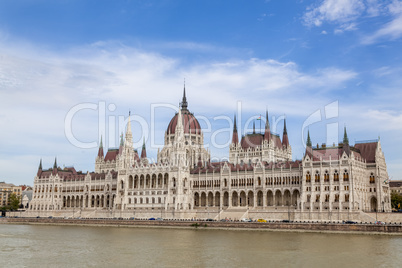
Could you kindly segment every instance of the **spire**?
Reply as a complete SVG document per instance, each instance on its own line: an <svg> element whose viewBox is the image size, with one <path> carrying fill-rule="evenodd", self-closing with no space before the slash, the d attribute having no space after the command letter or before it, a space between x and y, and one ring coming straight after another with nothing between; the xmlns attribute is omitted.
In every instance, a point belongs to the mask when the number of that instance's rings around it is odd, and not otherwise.
<svg viewBox="0 0 402 268"><path fill-rule="evenodd" d="M282 144L284 147L288 147L289 146L289 142L287 132L286 123L286 119L284 119L284 128L283 133Z"/></svg>
<svg viewBox="0 0 402 268"><path fill-rule="evenodd" d="M99 158L103 158L104 157L103 146L102 140L102 136L101 135L101 139L98 152L98 156Z"/></svg>
<svg viewBox="0 0 402 268"><path fill-rule="evenodd" d="M54 164L53 169L57 169L57 159L55 156L55 160Z"/></svg>
<svg viewBox="0 0 402 268"><path fill-rule="evenodd" d="M312 143L310 137L309 131L308 129L307 144L306 142L307 147L312 147Z"/></svg>
<svg viewBox="0 0 402 268"><path fill-rule="evenodd" d="M127 126L125 138L126 140L126 145L130 147L132 146L132 142L133 136L132 138L131 123L131 111L129 111L128 121Z"/></svg>
<svg viewBox="0 0 402 268"><path fill-rule="evenodd" d="M349 142L349 141L346 130L346 125L344 128L343 148L343 150L349 157L351 153L350 151Z"/></svg>
<svg viewBox="0 0 402 268"><path fill-rule="evenodd" d="M144 136L143 143L141 154L141 159L143 159L147 158L146 151L145 138Z"/></svg>
<svg viewBox="0 0 402 268"><path fill-rule="evenodd" d="M37 176L40 177L42 170L42 159L40 159L40 162L37 173Z"/></svg>
<svg viewBox="0 0 402 268"><path fill-rule="evenodd" d="M253 134L255 134L255 121L253 121Z"/></svg>
<svg viewBox="0 0 402 268"><path fill-rule="evenodd" d="M266 122L265 127L264 140L267 140L269 142L271 139L270 125L269 122L268 110L266 110Z"/></svg>
<svg viewBox="0 0 402 268"><path fill-rule="evenodd" d="M120 136L120 145L121 147L124 146L123 133L123 131Z"/></svg>
<svg viewBox="0 0 402 268"><path fill-rule="evenodd" d="M187 111L187 107L188 105L186 97L185 84L185 80L184 82L184 87L183 96L181 104L181 108L183 111Z"/></svg>
<svg viewBox="0 0 402 268"><path fill-rule="evenodd" d="M346 126L344 128L344 134L343 143L345 144L349 144L349 140L347 135Z"/></svg>
<svg viewBox="0 0 402 268"><path fill-rule="evenodd" d="M182 118L182 114L180 108L178 112L176 127L175 132L175 138L177 141L183 139L184 139L184 132Z"/></svg>
<svg viewBox="0 0 402 268"><path fill-rule="evenodd" d="M234 125L233 130L232 143L234 144L238 144L238 134L237 130L236 115L234 115Z"/></svg>
<svg viewBox="0 0 402 268"><path fill-rule="evenodd" d="M284 127L283 134L287 134L286 121L286 117L284 120Z"/></svg>
<svg viewBox="0 0 402 268"><path fill-rule="evenodd" d="M306 151L305 156L309 156L311 158L313 157L313 153L312 144L309 132L309 131L308 129L308 133L306 145Z"/></svg>
<svg viewBox="0 0 402 268"><path fill-rule="evenodd" d="M124 144L123 135L123 131L120 136L120 140L119 153L121 155L123 151Z"/></svg>

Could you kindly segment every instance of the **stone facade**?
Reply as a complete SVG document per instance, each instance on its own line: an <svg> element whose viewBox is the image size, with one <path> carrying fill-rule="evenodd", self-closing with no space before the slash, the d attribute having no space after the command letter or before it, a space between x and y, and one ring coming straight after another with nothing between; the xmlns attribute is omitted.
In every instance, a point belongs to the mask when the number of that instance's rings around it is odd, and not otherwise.
<svg viewBox="0 0 402 268"><path fill-rule="evenodd" d="M343 142L333 147L320 146L312 147L309 134L305 156L300 160L292 161L292 151L289 142L285 123L282 137L271 132L267 115L264 133L253 132L242 137L239 143L235 118L232 143L229 149L229 162L210 162L210 152L204 148L202 131L197 120L187 108L187 101L184 93L181 108L171 121L165 133L165 145L158 153L157 163L149 163L146 157L145 142L140 157L133 147L130 119L123 139L122 135L119 149L109 149L104 156L102 141L95 162L95 172L89 173L78 172L73 168L58 168L56 161L52 169L43 170L41 162L34 183L33 199L30 205L30 211L79 211L89 217L97 215L138 215L159 217L186 218L221 218L264 217L270 214L291 218L331 218L333 214L338 214L338 219L373 211L391 212L387 168L380 141L360 142L351 147L345 130Z"/></svg>
<svg viewBox="0 0 402 268"><path fill-rule="evenodd" d="M15 186L15 185L10 183L0 182L0 207L5 207L9 205L10 205L9 199L10 195L14 193L20 201L21 202L22 187L20 186Z"/></svg>

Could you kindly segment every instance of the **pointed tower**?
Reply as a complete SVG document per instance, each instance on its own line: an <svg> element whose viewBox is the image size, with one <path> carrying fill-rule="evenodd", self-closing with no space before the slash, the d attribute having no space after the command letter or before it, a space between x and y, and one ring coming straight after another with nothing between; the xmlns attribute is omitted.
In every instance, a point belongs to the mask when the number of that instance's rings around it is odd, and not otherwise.
<svg viewBox="0 0 402 268"><path fill-rule="evenodd" d="M282 142L282 146L287 148L289 147L289 143L287 131L286 124L286 119L284 119L284 126L283 135Z"/></svg>
<svg viewBox="0 0 402 268"><path fill-rule="evenodd" d="M184 111L188 111L187 106L188 108L188 105L186 97L185 84L184 85L183 95L182 102L180 104L182 110Z"/></svg>
<svg viewBox="0 0 402 268"><path fill-rule="evenodd" d="M236 115L234 115L234 124L233 131L232 140L232 144L238 145L237 144L239 143L238 136L237 128Z"/></svg>
<svg viewBox="0 0 402 268"><path fill-rule="evenodd" d="M145 138L144 136L143 143L141 154L141 160L140 158L141 163L145 164L143 165L148 165L149 162L148 161L146 151Z"/></svg>
<svg viewBox="0 0 402 268"><path fill-rule="evenodd" d="M98 152L98 157L99 159L103 159L104 157L103 145L102 141L102 137L101 135L101 139Z"/></svg>
<svg viewBox="0 0 402 268"><path fill-rule="evenodd" d="M128 123L127 124L126 135L125 139L127 146L131 146L132 148L132 140L133 136L132 138L131 123L131 111L129 111Z"/></svg>
<svg viewBox="0 0 402 268"><path fill-rule="evenodd" d="M177 120L177 122L175 132L175 141L177 142L183 140L184 140L184 131L182 119L182 110L179 109Z"/></svg>
<svg viewBox="0 0 402 268"><path fill-rule="evenodd" d="M120 156L122 154L124 145L123 133L121 133L120 138L119 154Z"/></svg>
<svg viewBox="0 0 402 268"><path fill-rule="evenodd" d="M55 162L54 162L52 174L55 175L57 172L57 159L55 156Z"/></svg>
<svg viewBox="0 0 402 268"><path fill-rule="evenodd" d="M349 144L349 140L347 135L346 126L344 128L344 133L343 144Z"/></svg>
<svg viewBox="0 0 402 268"><path fill-rule="evenodd" d="M255 121L253 121L253 134L255 134Z"/></svg>
<svg viewBox="0 0 402 268"><path fill-rule="evenodd" d="M119 157L122 161L119 165L123 168L126 168L133 165L134 163L135 154L133 146L133 138L131 128L131 111L129 111L128 121L127 126L124 143L122 150L121 158Z"/></svg>
<svg viewBox="0 0 402 268"><path fill-rule="evenodd" d="M141 159L147 158L146 149L145 141L145 137L144 136L143 143L141 154Z"/></svg>
<svg viewBox="0 0 402 268"><path fill-rule="evenodd" d="M313 155L312 144L309 132L309 131L308 129L308 133L306 145L306 151L305 155L307 156L308 155L311 159Z"/></svg>
<svg viewBox="0 0 402 268"><path fill-rule="evenodd" d="M40 159L40 163L38 169L37 176L39 177L42 172L42 159Z"/></svg>
<svg viewBox="0 0 402 268"><path fill-rule="evenodd" d="M268 109L266 112L266 121L265 128L264 137L264 141L267 141L269 143L271 139L270 124L269 125Z"/></svg>
<svg viewBox="0 0 402 268"><path fill-rule="evenodd" d="M349 157L351 153L349 144L349 140L347 135L346 126L344 128L343 148L343 150Z"/></svg>

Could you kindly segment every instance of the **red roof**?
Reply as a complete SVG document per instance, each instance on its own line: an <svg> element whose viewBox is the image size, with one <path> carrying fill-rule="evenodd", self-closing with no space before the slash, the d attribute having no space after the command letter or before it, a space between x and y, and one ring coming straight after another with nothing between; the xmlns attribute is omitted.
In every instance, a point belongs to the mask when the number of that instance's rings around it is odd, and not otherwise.
<svg viewBox="0 0 402 268"><path fill-rule="evenodd" d="M181 112L182 116L182 121L184 132L185 133L190 133L190 128L192 134L201 134L201 127L198 121L193 114L188 111L189 110L183 110L183 108ZM176 129L178 114L177 112L174 117L171 120L168 126L167 131L169 133L174 134Z"/></svg>
<svg viewBox="0 0 402 268"><path fill-rule="evenodd" d="M360 151L362 157L369 163L374 163L375 161L375 155L377 147L377 142L371 142L369 143L361 143L355 144L355 146L354 147Z"/></svg>
<svg viewBox="0 0 402 268"><path fill-rule="evenodd" d="M104 160L107 161L113 161L113 160L115 161L117 157L118 153L119 155L119 150L117 149L109 149L106 155Z"/></svg>
<svg viewBox="0 0 402 268"><path fill-rule="evenodd" d="M195 174L202 173L200 174L209 173L219 173L225 162L215 162L211 163L208 163L207 166L196 167L190 171L191 174ZM273 168L278 169L282 168L289 169L290 167L294 168L298 168L301 164L301 160L295 160L297 161L277 162L276 163L263 161L262 164L265 169L271 169ZM239 164L234 164L226 162L231 171L231 172L242 171L253 171L255 167L255 164L250 164L252 165L246 164L241 165Z"/></svg>
<svg viewBox="0 0 402 268"><path fill-rule="evenodd" d="M255 133L251 134L247 134L247 135L242 137L241 142L241 147L244 149L252 148L256 148L257 146L261 146L264 140L264 135L259 133ZM271 133L271 135L273 138L275 143L275 147L282 149L282 143L280 139L279 135L274 135L276 134Z"/></svg>

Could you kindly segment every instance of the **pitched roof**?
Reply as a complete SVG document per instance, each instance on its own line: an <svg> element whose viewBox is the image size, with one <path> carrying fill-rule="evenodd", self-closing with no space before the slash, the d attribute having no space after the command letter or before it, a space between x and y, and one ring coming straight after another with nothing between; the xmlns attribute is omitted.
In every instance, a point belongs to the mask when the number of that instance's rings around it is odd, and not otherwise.
<svg viewBox="0 0 402 268"><path fill-rule="evenodd" d="M117 156L119 153L119 149L109 149L108 152L107 152L104 160L107 161L111 161L116 160Z"/></svg>
<svg viewBox="0 0 402 268"><path fill-rule="evenodd" d="M377 142L369 142L367 143L361 143L355 144L355 146L354 147L360 151L362 157L369 163L374 163L375 161L375 157L377 146Z"/></svg>

